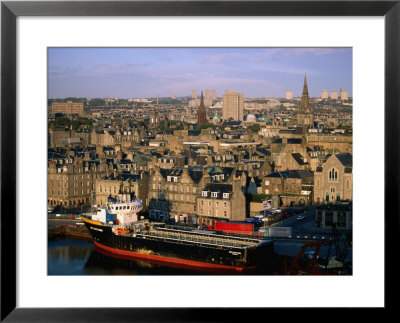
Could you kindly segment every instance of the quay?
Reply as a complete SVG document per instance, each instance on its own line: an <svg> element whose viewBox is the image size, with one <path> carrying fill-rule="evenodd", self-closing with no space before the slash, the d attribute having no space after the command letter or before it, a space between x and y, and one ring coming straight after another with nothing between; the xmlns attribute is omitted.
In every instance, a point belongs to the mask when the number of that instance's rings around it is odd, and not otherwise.
<svg viewBox="0 0 400 323"><path fill-rule="evenodd" d="M48 230L48 239L49 241L69 238L83 240L88 241L92 241L92 237L86 227L83 226L79 227L64 227L60 226L62 227L58 227L50 228Z"/></svg>

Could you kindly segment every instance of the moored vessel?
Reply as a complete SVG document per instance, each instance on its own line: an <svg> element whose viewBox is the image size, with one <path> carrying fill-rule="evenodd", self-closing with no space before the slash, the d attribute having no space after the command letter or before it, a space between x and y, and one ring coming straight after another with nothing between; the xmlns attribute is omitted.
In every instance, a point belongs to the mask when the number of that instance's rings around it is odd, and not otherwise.
<svg viewBox="0 0 400 323"><path fill-rule="evenodd" d="M268 258L273 252L272 240L259 239L248 237L239 237L206 232L196 229L170 227L163 223L156 223L138 219L138 213L142 208L142 201L121 196L117 199L109 197L106 208L98 210L92 217L82 216L82 220L90 231L94 241L95 249L108 256L124 259L146 261L152 263L176 267L215 272L244 272L255 269L268 262Z"/></svg>

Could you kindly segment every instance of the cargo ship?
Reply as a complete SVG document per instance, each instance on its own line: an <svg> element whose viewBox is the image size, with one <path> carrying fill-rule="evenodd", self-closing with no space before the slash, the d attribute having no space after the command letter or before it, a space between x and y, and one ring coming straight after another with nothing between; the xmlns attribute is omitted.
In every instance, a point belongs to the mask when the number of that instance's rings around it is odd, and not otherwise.
<svg viewBox="0 0 400 323"><path fill-rule="evenodd" d="M128 194L118 198L108 198L106 208L100 209L94 215L82 215L81 218L92 235L95 249L104 255L122 259L144 261L151 263L182 268L219 273L232 273L252 271L267 263L269 257L273 252L273 245L271 240L246 237L240 237L209 232L195 228L180 228L169 226L164 223L156 223L138 218L138 212L143 209L141 200L131 199Z"/></svg>

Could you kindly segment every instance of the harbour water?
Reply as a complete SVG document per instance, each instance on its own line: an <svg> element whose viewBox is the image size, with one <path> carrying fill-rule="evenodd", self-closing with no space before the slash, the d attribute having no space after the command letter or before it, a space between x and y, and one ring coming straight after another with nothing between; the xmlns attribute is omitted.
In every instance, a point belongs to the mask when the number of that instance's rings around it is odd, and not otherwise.
<svg viewBox="0 0 400 323"><path fill-rule="evenodd" d="M94 250L93 243L70 239L48 241L48 275L207 275L208 273L169 267L153 264L141 261L130 261L106 257Z"/></svg>
<svg viewBox="0 0 400 323"><path fill-rule="evenodd" d="M131 261L112 258L103 255L94 250L93 243L72 239L63 239L48 242L48 275L215 275L215 273L210 273L170 267L153 264L141 261ZM275 243L274 249L277 256L272 261L271 267L267 268L262 268L251 274L258 275L271 275L275 274L281 270L282 256L286 256L295 257L305 242L282 242ZM323 257L332 252L327 246L323 246L320 251L320 255Z"/></svg>

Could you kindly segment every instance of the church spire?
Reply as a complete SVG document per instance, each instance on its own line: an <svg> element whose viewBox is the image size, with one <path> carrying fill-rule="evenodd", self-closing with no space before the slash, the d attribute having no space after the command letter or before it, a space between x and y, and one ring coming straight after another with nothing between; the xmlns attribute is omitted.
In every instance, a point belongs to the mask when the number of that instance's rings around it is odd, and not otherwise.
<svg viewBox="0 0 400 323"><path fill-rule="evenodd" d="M297 122L298 126L302 127L305 132L307 128L308 128L312 127L313 121L313 110L311 104L310 106L310 101L309 97L308 90L306 75L304 77L304 82L302 95L300 103L298 107L297 120Z"/></svg>
<svg viewBox="0 0 400 323"><path fill-rule="evenodd" d="M303 111L306 112L311 111L311 106L310 106L308 90L306 75L304 77L304 82L302 95L301 100L299 107L299 112Z"/></svg>
<svg viewBox="0 0 400 323"><path fill-rule="evenodd" d="M207 122L206 111L203 98L203 91L201 91L201 98L200 105L198 111L198 124L201 125L205 124Z"/></svg>
<svg viewBox="0 0 400 323"><path fill-rule="evenodd" d="M203 91L201 91L201 95L200 108L203 106L204 106L203 95Z"/></svg>
<svg viewBox="0 0 400 323"><path fill-rule="evenodd" d="M302 96L307 96L308 98L308 91L307 82L306 75L305 73L304 80L303 91Z"/></svg>

